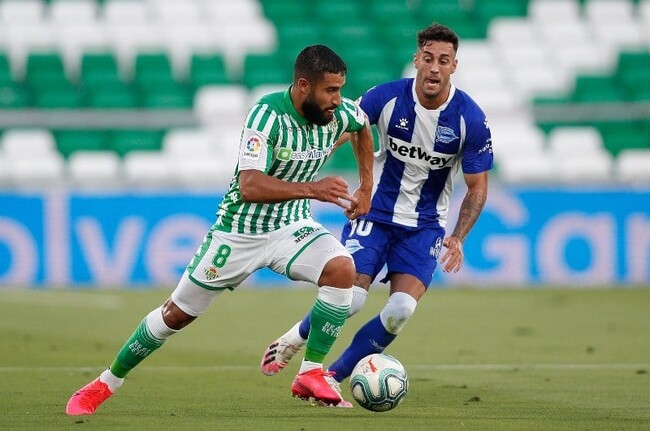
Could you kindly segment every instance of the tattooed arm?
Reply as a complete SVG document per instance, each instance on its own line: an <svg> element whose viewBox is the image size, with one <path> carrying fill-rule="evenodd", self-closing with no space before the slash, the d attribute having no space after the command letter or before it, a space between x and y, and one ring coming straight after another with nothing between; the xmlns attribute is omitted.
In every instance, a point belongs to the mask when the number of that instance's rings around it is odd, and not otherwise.
<svg viewBox="0 0 650 431"><path fill-rule="evenodd" d="M464 178L468 188L467 192L461 205L457 222L452 234L444 239L443 244L447 249L440 260L443 265L443 271L448 272L458 272L462 267L464 258L462 244L477 220L483 208L487 198L488 184L488 171L476 174L465 174Z"/></svg>

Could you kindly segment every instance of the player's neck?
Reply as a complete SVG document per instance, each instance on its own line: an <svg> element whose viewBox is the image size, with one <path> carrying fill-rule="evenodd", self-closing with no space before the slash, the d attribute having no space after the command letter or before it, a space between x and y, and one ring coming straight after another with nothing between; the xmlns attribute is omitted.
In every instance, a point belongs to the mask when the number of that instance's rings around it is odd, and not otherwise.
<svg viewBox="0 0 650 431"><path fill-rule="evenodd" d="M434 97L428 97L424 95L420 88L416 88L416 93L418 100L419 104L428 110L435 110L439 109L442 105L446 103L450 95L451 89L451 83L446 89L442 91Z"/></svg>

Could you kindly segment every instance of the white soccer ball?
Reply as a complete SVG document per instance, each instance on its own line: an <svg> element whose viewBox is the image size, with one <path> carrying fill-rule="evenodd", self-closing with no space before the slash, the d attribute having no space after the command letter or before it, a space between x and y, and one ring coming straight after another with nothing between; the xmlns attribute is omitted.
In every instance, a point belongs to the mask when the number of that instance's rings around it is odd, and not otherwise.
<svg viewBox="0 0 650 431"><path fill-rule="evenodd" d="M375 353L367 356L357 363L350 376L350 389L353 397L360 406L370 411L379 412L389 411L400 404L408 392L408 377L404 366L395 358L389 355L381 353Z"/></svg>

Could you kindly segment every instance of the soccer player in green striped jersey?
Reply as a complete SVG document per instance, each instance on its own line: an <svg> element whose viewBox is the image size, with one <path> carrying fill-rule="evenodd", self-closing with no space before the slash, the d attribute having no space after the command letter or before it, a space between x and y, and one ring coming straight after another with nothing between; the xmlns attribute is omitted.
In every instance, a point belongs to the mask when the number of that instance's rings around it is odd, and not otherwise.
<svg viewBox="0 0 650 431"><path fill-rule="evenodd" d="M65 407L68 415L90 415L121 386L128 373L169 338L205 311L215 297L225 290L233 290L253 272L266 267L291 279L311 282L320 287L311 312L311 329L300 369L291 386L293 395L305 399L313 399L324 405L335 405L342 401L330 374L323 369L323 361L341 331L353 299L354 264L345 247L320 224L311 217L310 200L315 199L341 206L348 218L355 219L369 212L372 186L373 141L365 116L355 103L340 96L348 70L345 63L334 51L322 45L311 45L301 51L295 62L293 83L287 90L262 97L251 109L245 121L241 137L238 164L233 178L217 212L217 219L194 256L169 299L145 317L119 351L112 363L100 376L73 394ZM317 175L339 138L346 132L356 135L354 150L359 164L359 186L351 195L346 181L339 175L316 179Z"/></svg>

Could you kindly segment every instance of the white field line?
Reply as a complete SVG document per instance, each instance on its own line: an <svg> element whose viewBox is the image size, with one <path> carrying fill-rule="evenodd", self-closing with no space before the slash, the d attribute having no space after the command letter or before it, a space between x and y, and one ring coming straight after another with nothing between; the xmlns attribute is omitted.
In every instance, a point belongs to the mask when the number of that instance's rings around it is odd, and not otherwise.
<svg viewBox="0 0 650 431"><path fill-rule="evenodd" d="M639 369L650 369L650 363L612 363L590 364L552 364L468 364L464 365L452 364L421 364L405 365L406 369L429 371L485 371L544 370L616 370ZM247 372L258 370L260 366L246 365L217 365L213 366L144 366L137 369L142 371L165 372L163 371L228 372L236 371ZM105 367L0 367L0 373L43 372L79 372L102 371Z"/></svg>

